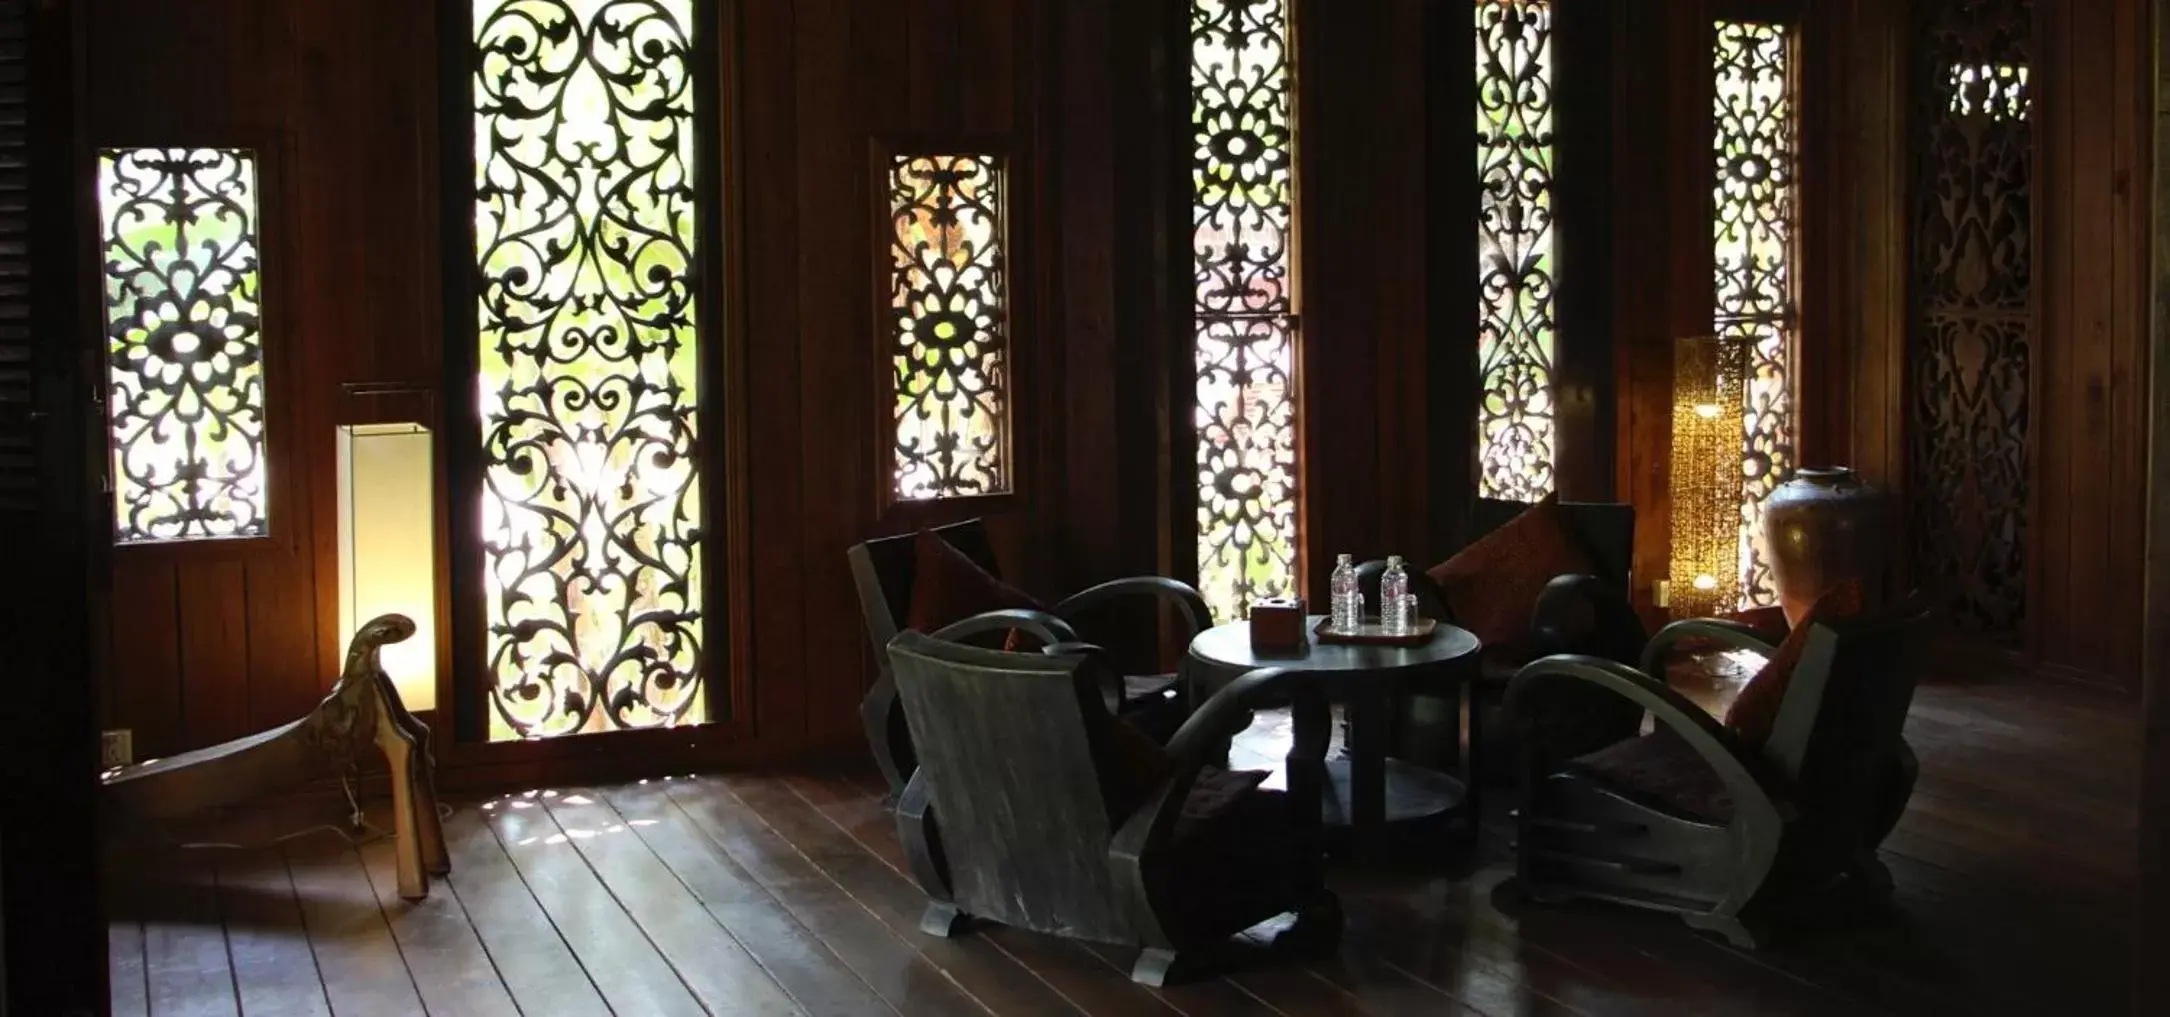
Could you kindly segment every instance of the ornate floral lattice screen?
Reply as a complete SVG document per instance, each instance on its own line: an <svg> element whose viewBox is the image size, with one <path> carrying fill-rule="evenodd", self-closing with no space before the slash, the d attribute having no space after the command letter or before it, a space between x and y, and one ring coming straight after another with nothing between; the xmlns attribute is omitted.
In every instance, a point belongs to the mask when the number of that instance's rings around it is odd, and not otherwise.
<svg viewBox="0 0 2170 1017"><path fill-rule="evenodd" d="M539 737L705 721L703 665L702 487L697 455L696 158L692 0L480 0L474 19L475 230L479 293L479 399L483 444L482 526L491 738Z"/></svg>
<svg viewBox="0 0 2170 1017"><path fill-rule="evenodd" d="M1294 275L1293 105L1290 19L1286 0L1194 0L1190 23L1193 114L1194 421L1197 441L1197 552L1199 588L1220 619L1247 616L1251 601L1294 591L1298 550L1296 352L1298 325Z"/></svg>
<svg viewBox="0 0 2170 1017"><path fill-rule="evenodd" d="M130 148L99 152L97 193L101 223L112 469L116 543L261 536L268 532L264 355L260 308L257 162L253 151L219 148Z"/></svg>
<svg viewBox="0 0 2170 1017"><path fill-rule="evenodd" d="M1554 433L1552 373L1554 343L1552 7L1549 0L1475 0L1477 168L1480 188L1477 236L1480 394L1477 427L1478 494L1482 497L1534 502L1552 490L1554 481Z"/></svg>
<svg viewBox="0 0 2170 1017"><path fill-rule="evenodd" d="M1714 200L1715 329L1719 335L1752 344L1751 375L1743 424L1743 490L1741 502L1741 596L1743 607L1777 602L1760 526L1763 502L1793 468L1792 352L1798 322L1796 299L1796 230L1798 213L1797 132L1792 28L1778 23L1718 21L1715 26L1715 181Z"/></svg>
<svg viewBox="0 0 2170 1017"><path fill-rule="evenodd" d="M1914 165L1908 421L1909 530L1914 581L1948 592L1951 618L1974 629L2016 638L2024 621L2029 488L2026 454L2034 320L2031 237L2033 172L2030 71L2033 54L2033 4L2028 0L1939 0L1928 5L1913 52Z"/></svg>
<svg viewBox="0 0 2170 1017"><path fill-rule="evenodd" d="M1001 159L989 154L914 154L890 156L885 189L891 233L887 254L888 302L894 317L892 355L895 425L893 498L915 500L995 494L1009 492L1008 335L1005 252L1006 184Z"/></svg>

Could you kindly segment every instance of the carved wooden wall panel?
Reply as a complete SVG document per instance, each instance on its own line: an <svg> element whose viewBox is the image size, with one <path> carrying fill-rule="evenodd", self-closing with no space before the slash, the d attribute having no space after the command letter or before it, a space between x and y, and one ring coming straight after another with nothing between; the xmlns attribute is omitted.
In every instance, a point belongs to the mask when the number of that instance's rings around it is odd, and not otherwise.
<svg viewBox="0 0 2170 1017"><path fill-rule="evenodd" d="M2016 639L2026 613L2029 486L2030 381L2035 342L2032 88L2034 45L2032 0L1938 0L1925 6L1913 49L1914 163L1907 413L1908 541L1912 582L1941 591L1955 620L1976 629Z"/></svg>

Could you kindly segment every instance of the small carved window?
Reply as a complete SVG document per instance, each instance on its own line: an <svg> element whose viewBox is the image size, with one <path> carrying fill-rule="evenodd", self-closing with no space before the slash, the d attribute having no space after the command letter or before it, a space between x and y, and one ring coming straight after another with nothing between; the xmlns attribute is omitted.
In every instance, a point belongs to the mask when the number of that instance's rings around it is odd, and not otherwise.
<svg viewBox="0 0 2170 1017"><path fill-rule="evenodd" d="M1196 431L1198 587L1219 619L1247 617L1251 602L1295 591L1299 543L1297 512L1297 359L1299 328L1296 295L1293 53L1288 0L1196 0L1191 6L1193 276L1193 418Z"/></svg>
<svg viewBox="0 0 2170 1017"><path fill-rule="evenodd" d="M1480 399L1477 426L1478 495L1489 498L1534 502L1553 490L1554 479L1553 361L1555 330L1552 33L1552 4L1547 0L1475 0L1477 166L1479 189L1477 236Z"/></svg>
<svg viewBox="0 0 2170 1017"><path fill-rule="evenodd" d="M1714 251L1717 334L1751 344L1751 374L1743 423L1743 486L1740 530L1742 607L1777 602L1761 527L1763 504L1794 466L1793 347L1797 330L1798 131L1793 28L1774 22L1718 21L1715 26Z"/></svg>
<svg viewBox="0 0 2170 1017"><path fill-rule="evenodd" d="M126 148L99 152L97 192L101 226L115 541L121 544L262 536L268 533L264 352L261 312L257 158L251 150L223 148Z"/></svg>
<svg viewBox="0 0 2170 1017"><path fill-rule="evenodd" d="M704 490L699 439L698 116L693 0L477 0L473 25L474 202L482 491L481 506L490 737L497 741L705 722L703 564Z"/></svg>
<svg viewBox="0 0 2170 1017"><path fill-rule="evenodd" d="M995 154L894 154L888 158L885 187L889 229L884 300L889 310L895 429L892 498L907 501L1003 494L1012 490L1009 411L1010 381L1006 223L1007 183L1003 159Z"/></svg>

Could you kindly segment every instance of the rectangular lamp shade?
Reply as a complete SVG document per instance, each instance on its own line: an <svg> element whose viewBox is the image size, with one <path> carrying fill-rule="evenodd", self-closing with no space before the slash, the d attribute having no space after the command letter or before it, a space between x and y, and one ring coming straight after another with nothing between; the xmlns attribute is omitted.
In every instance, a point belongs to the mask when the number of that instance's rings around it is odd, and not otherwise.
<svg viewBox="0 0 2170 1017"><path fill-rule="evenodd" d="M337 428L338 514L340 574L341 653L359 626L387 612L405 615L416 624L415 636L382 649L382 663L408 710L433 709L437 682L436 585L433 437L428 428L416 423L344 425Z"/></svg>
<svg viewBox="0 0 2170 1017"><path fill-rule="evenodd" d="M1750 347L1747 341L1711 336L1677 338L1675 344L1671 447L1671 556L1669 599L1674 618L1706 617L1736 610L1740 597L1745 398L1749 379Z"/></svg>

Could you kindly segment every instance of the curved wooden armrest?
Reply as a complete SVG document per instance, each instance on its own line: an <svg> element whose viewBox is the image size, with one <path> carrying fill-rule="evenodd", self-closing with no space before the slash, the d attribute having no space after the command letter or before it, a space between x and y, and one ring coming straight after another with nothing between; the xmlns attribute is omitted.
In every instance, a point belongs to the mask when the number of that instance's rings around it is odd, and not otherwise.
<svg viewBox="0 0 2170 1017"><path fill-rule="evenodd" d="M1666 659L1676 643L1686 639L1704 639L1735 649L1747 650L1768 656L1777 648L1766 634L1744 623L1720 619L1687 619L1670 623L1653 636L1645 648L1640 662L1643 673L1655 676L1663 672Z"/></svg>
<svg viewBox="0 0 2170 1017"><path fill-rule="evenodd" d="M1181 807L1201 769L1214 761L1220 742L1249 723L1254 710L1285 701L1291 703L1295 738L1287 758L1290 810L1297 823L1316 822L1321 813L1325 757L1332 719L1327 698L1312 672L1263 667L1249 672L1220 690L1190 716L1166 746L1174 761L1167 776L1123 822L1109 846L1110 857L1132 863L1165 844L1181 812Z"/></svg>
<svg viewBox="0 0 2170 1017"><path fill-rule="evenodd" d="M1183 635L1193 636L1212 627L1211 612L1202 595L1193 586L1174 579L1155 576L1137 576L1112 580L1094 585L1063 600L1054 607L1053 614L1068 619L1116 598L1143 595L1171 602L1189 629Z"/></svg>
<svg viewBox="0 0 2170 1017"><path fill-rule="evenodd" d="M1564 574L1551 579L1540 592L1532 613L1531 634L1533 647L1541 657L1563 653L1591 653L1622 661L1632 658L1644 642L1642 624L1624 590L1597 576L1585 574Z"/></svg>
<svg viewBox="0 0 2170 1017"><path fill-rule="evenodd" d="M1636 703L1691 746L1717 772L1735 805L1736 815L1752 823L1778 824L1787 811L1786 799L1776 781L1762 776L1766 769L1758 753L1743 744L1735 734L1686 697L1659 680L1620 663L1589 656L1557 655L1537 660L1519 670L1508 687L1504 707L1510 717L1519 714L1544 686L1555 681L1577 681L1598 686Z"/></svg>
<svg viewBox="0 0 2170 1017"><path fill-rule="evenodd" d="M974 615L948 625L930 634L933 638L954 642L962 641L970 637L1015 629L1029 633L1046 645L1077 641L1077 634L1066 622L1047 612L1025 609L1003 609Z"/></svg>

